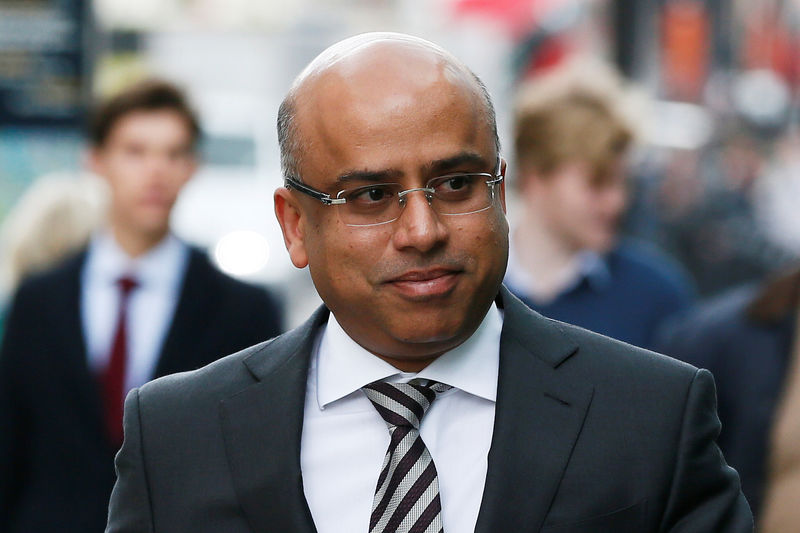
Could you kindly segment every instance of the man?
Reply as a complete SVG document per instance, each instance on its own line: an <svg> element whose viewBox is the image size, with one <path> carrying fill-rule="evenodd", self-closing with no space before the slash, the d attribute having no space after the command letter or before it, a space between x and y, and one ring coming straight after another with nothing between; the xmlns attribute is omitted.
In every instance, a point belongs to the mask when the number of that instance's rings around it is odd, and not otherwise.
<svg viewBox="0 0 800 533"><path fill-rule="evenodd" d="M732 466L740 473L743 490L757 520L767 515L767 511L779 504L792 512L796 510L796 491L782 501L775 501L775 489L800 461L797 431L800 409L799 390L796 368L800 359L797 314L800 303L800 270L794 269L774 275L761 283L744 285L730 290L710 300L691 312L669 322L659 334L657 345L664 353L713 372L718 386L719 416L724 425L719 437L719 445ZM760 522L765 531L782 531L773 524L777 516Z"/></svg>
<svg viewBox="0 0 800 533"><path fill-rule="evenodd" d="M194 372L158 380L130 393L126 401L126 440L117 459L118 480L111 498L108 532L383 532L668 531L727 532L752 531L751 517L734 471L726 466L713 440L718 430L712 380L708 372L538 316L501 287L508 247L503 179L506 163L499 157L494 115L486 89L462 63L432 43L404 35L379 33L356 36L327 49L300 74L279 110L279 136L287 187L275 191L275 208L291 259L298 268L308 266L324 305L300 328Z"/></svg>
<svg viewBox="0 0 800 533"><path fill-rule="evenodd" d="M627 240L618 242L619 226L627 206L626 157L633 139L633 131L620 107L626 96L615 73L605 65L570 64L531 82L521 90L515 116L515 136L521 213L512 232L511 250L505 282L509 289L535 310L551 318L563 321L646 348L652 347L654 333L667 317L690 306L692 299L687 279L673 261L650 247Z"/></svg>
<svg viewBox="0 0 800 533"><path fill-rule="evenodd" d="M169 216L180 190L194 172L198 124L182 94L169 84L154 81L142 83L115 96L97 109L90 131L92 168L110 185L110 205L107 228L93 237L88 249L51 270L24 281L11 304L0 354L0 527L4 533L99 532L105 528L109 496L114 482L113 456L122 442L122 405L126 391L154 377L201 367L222 356L280 333L280 309L264 291L229 278L212 267L203 253L186 245L169 232Z"/></svg>

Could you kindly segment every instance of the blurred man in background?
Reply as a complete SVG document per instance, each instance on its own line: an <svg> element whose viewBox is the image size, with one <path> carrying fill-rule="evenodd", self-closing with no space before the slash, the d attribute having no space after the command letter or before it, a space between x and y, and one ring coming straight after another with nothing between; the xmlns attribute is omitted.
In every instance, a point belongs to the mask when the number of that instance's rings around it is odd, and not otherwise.
<svg viewBox="0 0 800 533"><path fill-rule="evenodd" d="M113 456L122 443L122 405L126 392L157 376L198 368L225 354L277 335L281 328L281 310L265 291L231 279L213 268L202 252L188 246L170 232L169 221L174 202L196 169L195 149L200 132L198 121L180 90L165 82L147 81L123 91L100 106L90 122L90 166L110 187L110 203L107 226L94 236L86 249L52 269L24 281L13 298L0 353L0 531L6 533L99 532L104 530L109 495L114 482Z"/></svg>
<svg viewBox="0 0 800 533"><path fill-rule="evenodd" d="M88 173L80 176L55 174L43 176L35 180L16 203L0 224L0 336L2 336L5 304L21 281L32 274L49 268L88 245L91 236L104 222L107 209L107 189L99 178Z"/></svg>
<svg viewBox="0 0 800 533"><path fill-rule="evenodd" d="M800 340L798 336L798 309L800 305L800 268L775 275L761 284L751 284L730 290L705 303L697 309L668 323L659 335L656 346L659 351L712 371L718 386L718 407L722 428L718 442L727 460L740 472L743 490L757 518L763 516L764 531L792 531L798 528L797 504L800 494L798 469L800 465L800 392Z"/></svg>
<svg viewBox="0 0 800 533"><path fill-rule="evenodd" d="M602 65L576 63L568 65L525 86L520 92L515 119L515 137L521 212L512 233L508 272L504 281L508 287L534 309L549 317L567 322L640 346L650 347L656 329L665 318L690 305L692 298L688 280L667 257L642 245L618 241L618 230L627 205L626 159L634 136L633 130L620 107L625 95L615 74Z"/></svg>

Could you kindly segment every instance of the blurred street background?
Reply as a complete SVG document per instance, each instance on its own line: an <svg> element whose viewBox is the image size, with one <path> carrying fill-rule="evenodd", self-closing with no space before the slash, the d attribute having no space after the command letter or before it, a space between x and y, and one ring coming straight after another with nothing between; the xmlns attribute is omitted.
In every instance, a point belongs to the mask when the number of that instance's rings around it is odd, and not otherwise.
<svg viewBox="0 0 800 533"><path fill-rule="evenodd" d="M800 144L797 115L800 77L800 1L794 0L299 0L0 0L0 222L34 180L45 175L74 176L84 172L84 120L88 103L147 75L171 79L187 90L203 121L202 169L179 200L172 225L180 236L207 249L218 265L232 275L308 298L289 298L289 325L296 325L318 301L306 273L291 266L272 209L272 191L281 184L275 120L279 102L302 67L325 47L344 37L368 30L405 31L434 41L464 60L486 83L497 106L501 140L510 151L512 98L519 83L576 55L599 57L613 64L639 89L630 106L642 135L631 170L634 201L625 224L625 233L657 244L689 270L700 296L709 296L744 281L755 280L793 261L800 252Z"/></svg>

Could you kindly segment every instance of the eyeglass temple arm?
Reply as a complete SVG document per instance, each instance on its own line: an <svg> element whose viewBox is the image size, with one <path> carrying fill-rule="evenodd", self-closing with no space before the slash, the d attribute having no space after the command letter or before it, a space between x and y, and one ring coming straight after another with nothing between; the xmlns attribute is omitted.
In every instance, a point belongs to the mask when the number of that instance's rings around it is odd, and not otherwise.
<svg viewBox="0 0 800 533"><path fill-rule="evenodd" d="M318 191L293 178L287 177L285 179L285 185L290 188L293 188L305 194L317 199L326 205L341 204L345 203L346 199L335 198L331 198L329 194Z"/></svg>

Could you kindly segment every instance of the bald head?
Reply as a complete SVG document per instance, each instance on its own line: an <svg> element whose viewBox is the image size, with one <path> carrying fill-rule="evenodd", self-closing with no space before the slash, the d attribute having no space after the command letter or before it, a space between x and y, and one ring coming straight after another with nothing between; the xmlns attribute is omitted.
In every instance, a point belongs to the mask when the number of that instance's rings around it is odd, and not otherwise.
<svg viewBox="0 0 800 533"><path fill-rule="evenodd" d="M281 154L281 165L284 176L302 179L300 169L304 152L309 148L307 137L298 125L306 118L340 106L344 102L363 111L407 113L409 109L427 106L426 94L433 90L447 90L452 92L453 101L466 101L491 131L498 152L499 146L494 108L485 86L475 74L453 55L431 42L409 35L394 33L368 33L349 38L333 45L316 57L297 77L280 107L278 115L278 132Z"/></svg>

